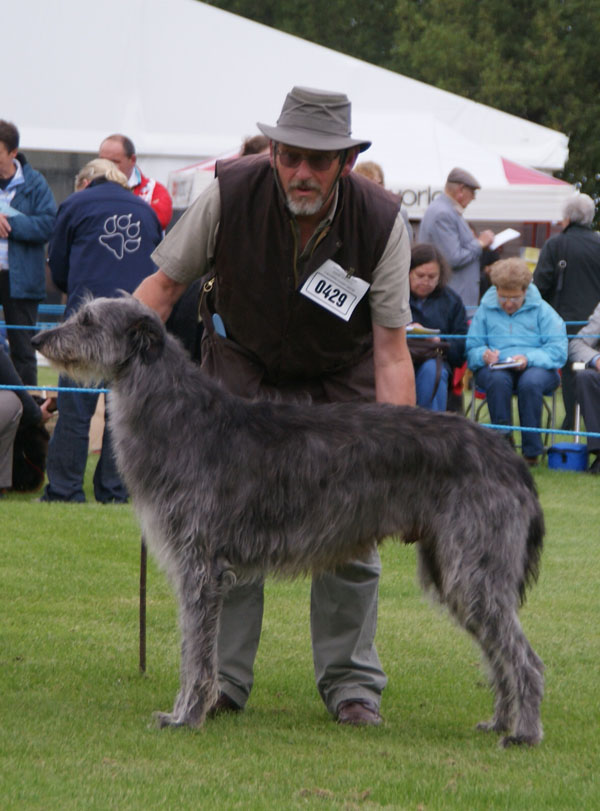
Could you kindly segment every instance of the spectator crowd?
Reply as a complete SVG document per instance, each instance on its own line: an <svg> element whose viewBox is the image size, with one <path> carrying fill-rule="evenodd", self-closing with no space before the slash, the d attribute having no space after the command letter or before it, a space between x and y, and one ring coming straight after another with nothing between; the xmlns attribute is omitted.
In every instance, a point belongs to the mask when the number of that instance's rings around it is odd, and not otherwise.
<svg viewBox="0 0 600 811"><path fill-rule="evenodd" d="M593 228L595 204L586 194L575 194L565 205L562 230L544 243L533 276L524 260L504 259L494 247L495 234L489 228L477 234L464 218L481 185L467 169L456 167L449 172L444 190L433 198L420 224L411 223L400 198L385 190L384 168L372 161L355 161L370 142L356 143L353 159L333 181L332 190L347 173L366 180L368 206L380 206L378 194L399 213L395 233L402 229L402 249L407 258L406 292L400 296L371 279L371 317L375 324L395 309L391 322L403 321L415 379L416 404L432 410L466 410L462 392L471 387L473 397L485 398L493 425L513 426L512 398L515 394L521 428L540 429L543 400L560 386L565 410L563 429L573 430L577 403L588 431L597 432L600 409L600 315L600 236ZM46 178L32 167L19 149L19 131L13 123L0 119L0 297L5 325L0 357L0 383L22 387L0 390L0 491L19 489L40 478L21 477L25 445L35 433L36 448L48 442L47 483L41 500L82 501L91 420L97 406L98 393L67 392L74 382L61 375L59 383L58 418L50 439L45 429L57 400L30 395L23 387L37 385L37 361L30 342L46 292L46 265L55 286L63 293L68 315L85 296L116 296L123 290L131 292L156 272L161 253L153 254L164 237L174 210L167 188L141 171L132 139L117 132L101 141L97 158L78 171L74 193L57 208ZM186 279L180 295L175 296L167 325L199 360L212 352L211 335L224 329L221 312L199 320L200 280ZM288 164L297 176L296 160L306 161L313 174L317 161L307 152L289 153L289 130L258 125L262 133L243 139L239 158L274 168L279 194ZM110 435L110 410L106 410L101 451L94 476L94 493L99 502L125 502L128 497L114 464ZM539 432L522 431L521 450L529 465L536 465L544 450ZM300 242L315 247L303 234L309 217L290 194L286 206L299 227ZM600 472L600 440L590 436L591 473ZM193 251L215 251L215 236L211 245L193 243L186 261L190 267L198 260ZM322 135L309 141L314 153L331 144ZM223 189L231 169L225 164L215 189ZM217 210L218 200L202 209L192 205L191 211ZM257 204L250 199L245 201L246 213ZM506 438L513 443L513 431L507 427ZM296 195L307 198L308 188ZM306 120L316 119L311 109Z"/></svg>

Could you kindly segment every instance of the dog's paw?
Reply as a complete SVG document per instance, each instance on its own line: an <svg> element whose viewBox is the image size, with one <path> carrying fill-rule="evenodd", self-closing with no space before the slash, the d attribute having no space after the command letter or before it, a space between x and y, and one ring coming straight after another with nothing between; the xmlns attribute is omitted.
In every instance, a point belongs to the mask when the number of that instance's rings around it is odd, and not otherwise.
<svg viewBox="0 0 600 811"><path fill-rule="evenodd" d="M509 728L509 726L505 724L494 719L480 722L476 725L475 729L480 731L489 732L499 733L506 732Z"/></svg>
<svg viewBox="0 0 600 811"><path fill-rule="evenodd" d="M184 725L183 721L172 713L160 712L156 712L152 714L157 725L160 729L167 727L180 727Z"/></svg>
<svg viewBox="0 0 600 811"><path fill-rule="evenodd" d="M519 746L523 745L534 746L540 742L542 736L532 735L528 736L524 735L509 735L504 737L499 741L499 746L504 749L514 746Z"/></svg>
<svg viewBox="0 0 600 811"><path fill-rule="evenodd" d="M202 726L205 718L197 712L176 712L174 711L170 713L160 712L155 712L153 716L159 728L172 727L183 727L198 728Z"/></svg>

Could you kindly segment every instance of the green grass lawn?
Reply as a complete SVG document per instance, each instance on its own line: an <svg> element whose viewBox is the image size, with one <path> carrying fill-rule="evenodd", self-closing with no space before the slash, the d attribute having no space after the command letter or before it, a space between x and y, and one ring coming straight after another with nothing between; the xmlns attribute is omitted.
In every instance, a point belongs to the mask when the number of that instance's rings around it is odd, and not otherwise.
<svg viewBox="0 0 600 811"><path fill-rule="evenodd" d="M415 549L389 543L384 547L377 645L390 682L381 704L385 723L378 729L339 728L327 715L314 686L308 627L308 581L268 582L263 636L256 666L256 685L244 714L208 721L202 730L157 730L151 712L171 708L178 682L179 643L174 599L162 574L150 562L148 588L148 662L146 675L137 672L139 531L130 506L38 504L31 495L9 495L1 500L0 577L0 807L5 811L64 809L289 809L593 809L599 803L600 621L597 501L599 484L594 477L539 468L535 473L549 526L541 576L521 614L526 633L546 664L547 689L542 711L546 737L538 748L499 750L496 737L473 730L476 722L491 715L492 703L475 648L465 634L421 596L415 582ZM91 457L85 486L88 494L95 457Z"/></svg>

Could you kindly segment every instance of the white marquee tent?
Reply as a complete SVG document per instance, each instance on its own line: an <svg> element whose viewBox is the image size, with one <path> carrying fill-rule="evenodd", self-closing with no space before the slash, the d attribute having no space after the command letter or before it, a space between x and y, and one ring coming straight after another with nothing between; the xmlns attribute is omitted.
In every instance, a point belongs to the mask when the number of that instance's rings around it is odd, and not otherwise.
<svg viewBox="0 0 600 811"><path fill-rule="evenodd" d="M275 122L285 94L295 84L346 91L353 102L355 134L374 140L369 156L383 164L391 188L413 190L423 202L426 194L435 193L451 166L462 163L480 179L486 190L469 211L469 218L494 219L510 219L550 220L558 218L562 201L572 188L536 174L526 183L514 183L503 170L503 159L548 171L563 167L569 143L565 135L192 0L53 0L20 0L17 16L27 22L22 36L6 37L3 46L3 62L11 67L11 80L4 83L0 116L16 122L22 134L22 149L95 154L103 137L117 130L133 138L143 168L165 183L169 172L207 157L237 149L244 136L256 133L255 121Z"/></svg>

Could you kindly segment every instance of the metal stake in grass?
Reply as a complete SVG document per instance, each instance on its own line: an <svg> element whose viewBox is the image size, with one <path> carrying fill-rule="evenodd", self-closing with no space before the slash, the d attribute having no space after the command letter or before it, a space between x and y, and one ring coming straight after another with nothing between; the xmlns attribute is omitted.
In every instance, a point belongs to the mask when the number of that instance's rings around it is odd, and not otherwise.
<svg viewBox="0 0 600 811"><path fill-rule="evenodd" d="M141 673L145 673L146 667L146 588L147 566L147 546L142 535L141 542L140 567L140 583L139 606L139 669Z"/></svg>

